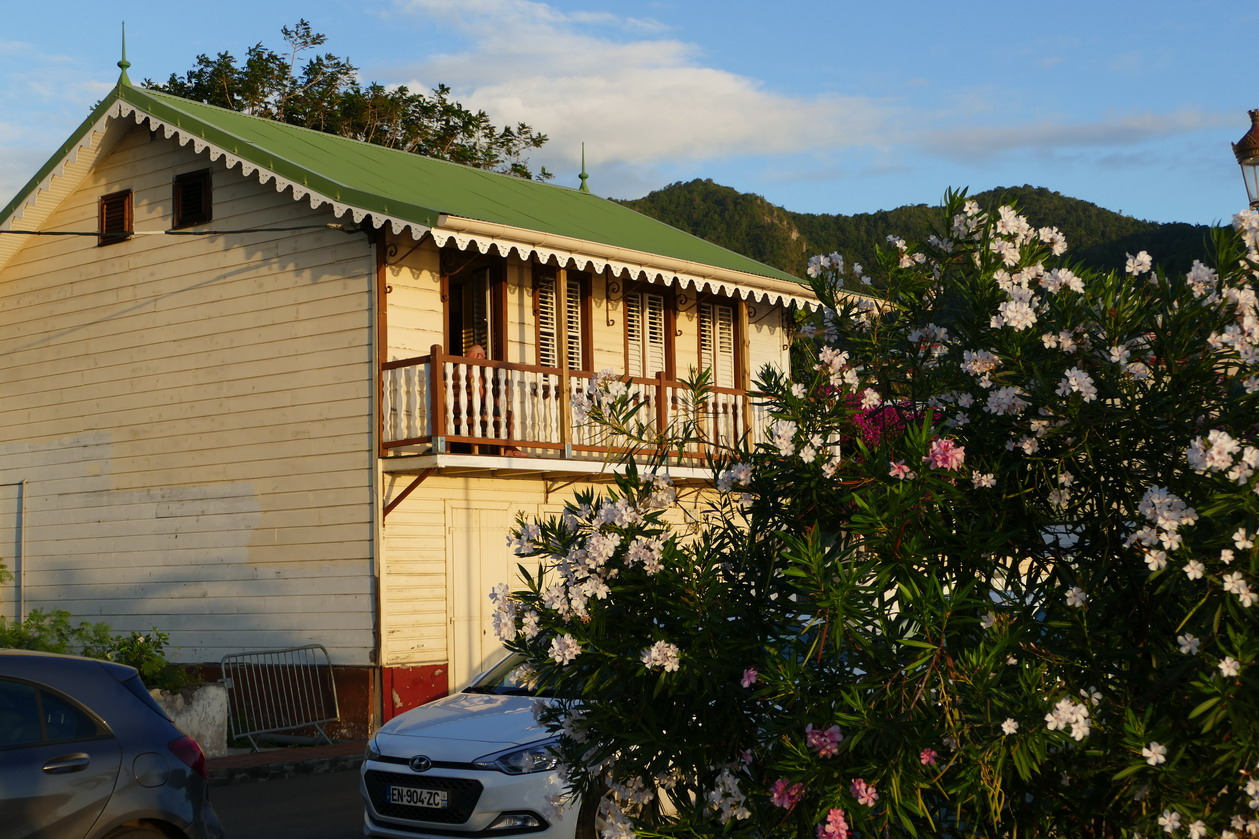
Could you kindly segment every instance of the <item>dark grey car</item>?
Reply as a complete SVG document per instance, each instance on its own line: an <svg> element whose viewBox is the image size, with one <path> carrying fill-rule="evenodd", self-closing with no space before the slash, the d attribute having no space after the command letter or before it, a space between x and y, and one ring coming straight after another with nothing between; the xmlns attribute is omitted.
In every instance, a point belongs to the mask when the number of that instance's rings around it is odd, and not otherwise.
<svg viewBox="0 0 1259 839"><path fill-rule="evenodd" d="M133 667L86 658L17 650L0 650L0 839L124 839L220 839L223 830L208 800L207 762L197 741L181 733L153 700Z"/></svg>

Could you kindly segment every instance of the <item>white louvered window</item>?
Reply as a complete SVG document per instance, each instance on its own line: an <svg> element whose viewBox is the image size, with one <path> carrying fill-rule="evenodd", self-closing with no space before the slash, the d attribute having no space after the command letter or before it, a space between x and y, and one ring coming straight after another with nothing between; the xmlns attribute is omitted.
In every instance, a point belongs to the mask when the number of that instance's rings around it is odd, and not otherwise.
<svg viewBox="0 0 1259 839"><path fill-rule="evenodd" d="M715 386L729 388L736 387L735 370L734 306L710 302L701 302L698 307L700 360L702 367L712 370L712 382Z"/></svg>
<svg viewBox="0 0 1259 839"><path fill-rule="evenodd" d="M559 366L558 349L558 326L556 284L554 276L541 275L536 277L535 303L538 328L538 366L554 368Z"/></svg>
<svg viewBox="0 0 1259 839"><path fill-rule="evenodd" d="M582 284L570 274L566 288L566 304L565 309L567 364L568 369L577 370L582 368L585 356L583 342L584 331L582 297Z"/></svg>
<svg viewBox="0 0 1259 839"><path fill-rule="evenodd" d="M663 295L641 291L627 293L624 299L627 346L627 371L631 376L652 377L666 369L665 326L665 299Z"/></svg>
<svg viewBox="0 0 1259 839"><path fill-rule="evenodd" d="M567 369L580 370L585 360L584 331L583 288L582 275L573 272L568 275L564 305L561 314L556 291L557 282L554 275L540 274L536 280L536 314L538 325L538 365L546 367L560 367L559 349L560 333L558 325L562 317L565 326L564 335Z"/></svg>

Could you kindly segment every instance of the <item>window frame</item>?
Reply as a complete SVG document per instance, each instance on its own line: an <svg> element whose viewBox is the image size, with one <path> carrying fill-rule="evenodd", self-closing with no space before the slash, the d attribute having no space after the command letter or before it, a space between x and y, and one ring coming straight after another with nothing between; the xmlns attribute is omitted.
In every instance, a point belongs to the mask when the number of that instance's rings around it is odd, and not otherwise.
<svg viewBox="0 0 1259 839"><path fill-rule="evenodd" d="M463 333L467 326L464 297L466 284L474 281L476 275L484 272L487 298L486 303L488 345L483 346L488 360L505 361L507 353L507 282L505 261L481 257L469 260L460 265L454 265L456 256L442 249L441 293L444 349L450 355L465 356L470 347L464 346ZM457 315L461 323L453 323Z"/></svg>
<svg viewBox="0 0 1259 839"><path fill-rule="evenodd" d="M712 382L715 386L741 390L747 390L747 383L744 373L745 368L743 338L744 332L742 319L740 313L742 308L737 300L712 294L700 295L696 303L696 352L702 368L705 361L704 339L705 325L703 311L704 306L729 308L731 314L730 355L732 384L724 385L718 382L718 371L714 368ZM714 340L718 337L714 330Z"/></svg>
<svg viewBox="0 0 1259 839"><path fill-rule="evenodd" d="M550 367L543 362L544 340L554 340L555 369L567 369L571 371L593 371L593 333L592 326L593 310L592 297L593 277L590 272L534 262L531 267L531 278L533 293L535 359L537 366ZM553 307L555 323L550 325L552 334L549 339L544 339L545 330L542 321L542 309L543 281L550 281L557 290L562 275L567 292L561 304L560 294L556 293ZM576 339L581 357L574 362L571 353L573 342L571 331L573 317L570 312L571 290L576 287L577 309L576 317L579 333ZM560 364L561 345L563 349L564 366Z"/></svg>
<svg viewBox="0 0 1259 839"><path fill-rule="evenodd" d="M30 688L33 693L40 738L36 741L23 741L6 745L0 743L0 752L15 749L29 748L66 743L84 742L114 738L114 733L102 717L73 698L40 682L16 676L5 676L0 678L2 682ZM93 724L96 730L94 734L83 736L54 738L49 736L49 725L45 708L45 696L49 696L63 703L70 709L80 714Z"/></svg>
<svg viewBox="0 0 1259 839"><path fill-rule="evenodd" d="M629 284L625 289L621 297L623 328L623 350L624 368L631 377L640 378L655 378L662 371L668 381L676 381L677 296L673 287L640 282ZM664 364L664 370L649 374L645 371L630 371L630 321L628 299L631 295L650 294L660 296L663 301L663 318L662 329Z"/></svg>
<svg viewBox="0 0 1259 839"><path fill-rule="evenodd" d="M98 200L98 247L120 243L130 240L134 234L133 223L133 193L130 188L103 195ZM111 229L107 226L112 209L114 212L121 211L123 224L121 229Z"/></svg>
<svg viewBox="0 0 1259 839"><path fill-rule="evenodd" d="M176 175L172 181L172 222L171 229L182 229L206 223L213 219L213 181L210 167ZM186 206L188 184L200 183L200 206L190 211Z"/></svg>

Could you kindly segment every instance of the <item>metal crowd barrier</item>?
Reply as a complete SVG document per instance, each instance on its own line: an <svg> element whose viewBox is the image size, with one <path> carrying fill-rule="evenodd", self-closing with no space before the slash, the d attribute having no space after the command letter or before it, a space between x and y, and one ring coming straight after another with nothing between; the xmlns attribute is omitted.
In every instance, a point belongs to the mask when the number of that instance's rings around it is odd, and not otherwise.
<svg viewBox="0 0 1259 839"><path fill-rule="evenodd" d="M313 644L298 647L246 652L224 656L220 662L229 700L229 725L231 738L247 738L255 752L259 749L256 739L259 735L314 728L323 742L332 743L322 725L340 718L327 650L321 645Z"/></svg>

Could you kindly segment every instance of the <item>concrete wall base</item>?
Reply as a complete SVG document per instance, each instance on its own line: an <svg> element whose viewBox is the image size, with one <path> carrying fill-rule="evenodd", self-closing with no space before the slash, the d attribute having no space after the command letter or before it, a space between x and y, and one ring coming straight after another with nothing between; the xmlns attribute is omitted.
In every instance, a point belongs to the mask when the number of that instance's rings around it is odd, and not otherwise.
<svg viewBox="0 0 1259 839"><path fill-rule="evenodd" d="M197 740L208 758L213 758L228 754L227 737L228 700L225 687L220 684L205 684L173 693L156 689L149 692L179 729Z"/></svg>

